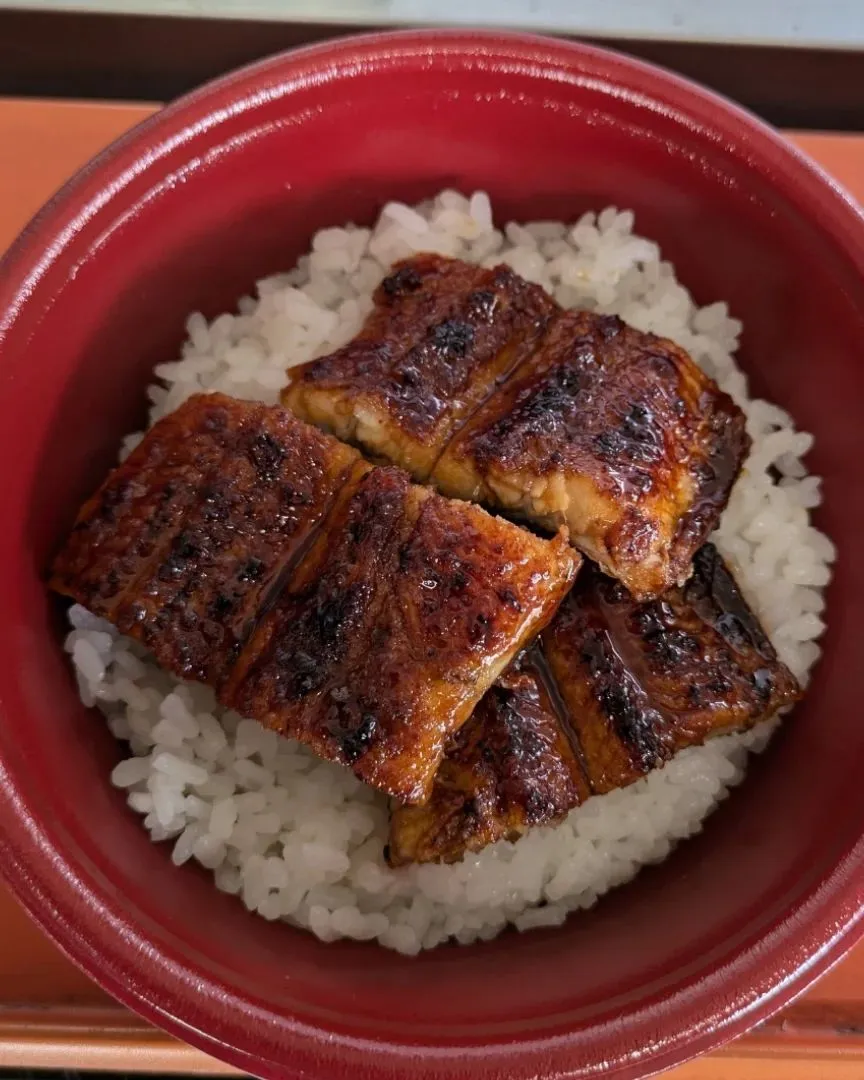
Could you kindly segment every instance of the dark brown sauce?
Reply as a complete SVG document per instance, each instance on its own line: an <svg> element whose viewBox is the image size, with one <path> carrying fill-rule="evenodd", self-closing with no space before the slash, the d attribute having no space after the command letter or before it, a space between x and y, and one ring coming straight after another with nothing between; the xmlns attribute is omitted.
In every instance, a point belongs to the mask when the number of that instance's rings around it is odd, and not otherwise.
<svg viewBox="0 0 864 1080"><path fill-rule="evenodd" d="M650 705L648 695L635 676L632 665L627 662L617 647L609 628L589 628L584 635L581 657L592 678L594 693L604 714L611 723L620 741L643 772L648 772L670 758L672 751L668 714Z"/></svg>
<svg viewBox="0 0 864 1080"><path fill-rule="evenodd" d="M270 613L283 593L285 586L320 536L328 523L332 511L354 467L354 464L347 466L337 481L318 521L299 544L294 545L288 556L277 570L270 585L261 597L261 601L251 617L238 633L234 663L249 643L266 616Z"/></svg>
<svg viewBox="0 0 864 1080"><path fill-rule="evenodd" d="M526 661L535 669L540 684L548 697L560 726L566 737L580 768L585 783L590 793L594 794L584 751L577 731L572 723L569 710L562 696L556 680L542 651L542 635L540 641L533 643L525 652Z"/></svg>
<svg viewBox="0 0 864 1080"><path fill-rule="evenodd" d="M691 470L694 488L691 505L678 523L674 543L675 549L688 551L699 547L716 524L719 512L725 506L733 484L749 451L751 440L746 431L744 417L726 395L720 395L721 402L725 397L728 406L709 413L712 419L712 436L708 441L711 451L707 459L694 464Z"/></svg>
<svg viewBox="0 0 864 1080"><path fill-rule="evenodd" d="M705 544L695 555L693 574L685 586L684 596L708 625L713 626L730 648L738 653L752 648L768 661L776 662L776 653L763 629L743 598L714 544Z"/></svg>

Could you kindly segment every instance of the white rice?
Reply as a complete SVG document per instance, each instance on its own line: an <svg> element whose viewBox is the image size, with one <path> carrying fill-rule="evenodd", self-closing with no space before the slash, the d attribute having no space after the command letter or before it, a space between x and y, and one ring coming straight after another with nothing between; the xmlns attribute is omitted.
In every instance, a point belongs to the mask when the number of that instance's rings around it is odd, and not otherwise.
<svg viewBox="0 0 864 1080"><path fill-rule="evenodd" d="M590 907L605 891L632 878L643 865L662 860L679 840L699 830L703 820L743 777L747 752L765 746L768 731L725 737L686 752L636 785L588 801L558 827L537 829L515 844L502 842L453 866L422 866L390 871L381 857L387 831L387 802L339 766L321 762L300 746L218 707L210 690L164 674L136 645L79 607L71 609L67 648L76 667L83 701L100 705L116 738L128 742L131 753L111 774L155 841L170 841L176 865L194 859L214 872L215 884L267 919L285 919L329 941L343 936L372 940L410 955L451 938L463 943L493 938L510 922L521 930L559 924L575 909ZM191 315L181 360L157 367L158 383L149 389L152 423L196 391L217 389L238 397L276 402L286 367L325 353L354 336L371 304L371 293L393 260L428 249L491 265L504 260L520 274L546 287L562 304L606 311L679 342L746 411L754 449L715 538L783 659L803 682L818 656L824 599L835 547L808 520L820 500L820 483L801 463L812 442L782 409L747 396L747 381L732 359L741 326L720 302L698 309L654 243L633 233L633 214L610 208L584 216L573 226L546 221L494 230L489 196L446 191L415 208L389 202L373 230L350 226L320 231L294 271L258 282L257 296L240 299L238 314L222 314L210 324L199 314Z"/></svg>

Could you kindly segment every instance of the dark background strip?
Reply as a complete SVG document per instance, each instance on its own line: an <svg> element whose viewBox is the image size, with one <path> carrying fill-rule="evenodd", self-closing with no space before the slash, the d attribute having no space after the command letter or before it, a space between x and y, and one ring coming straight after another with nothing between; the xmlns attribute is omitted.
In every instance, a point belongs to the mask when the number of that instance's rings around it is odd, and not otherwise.
<svg viewBox="0 0 864 1080"><path fill-rule="evenodd" d="M344 27L293 23L0 9L0 95L101 98L120 100L169 100L214 76L280 50L350 32ZM680 72L734 99L778 126L831 130L864 131L864 53L798 48L615 40L606 44Z"/></svg>

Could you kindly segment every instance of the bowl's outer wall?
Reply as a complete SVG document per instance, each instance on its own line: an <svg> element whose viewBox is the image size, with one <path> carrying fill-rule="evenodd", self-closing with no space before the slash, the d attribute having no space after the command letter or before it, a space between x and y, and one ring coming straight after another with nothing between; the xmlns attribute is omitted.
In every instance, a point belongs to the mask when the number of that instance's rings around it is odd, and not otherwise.
<svg viewBox="0 0 864 1080"><path fill-rule="evenodd" d="M359 39L297 53L242 72L162 113L101 159L37 220L5 263L0 281L0 453L5 509L0 537L0 584L6 616L0 624L0 849L11 884L61 946L116 995L168 1029L251 1071L270 1076L589 1076L604 1068L632 1077L672 1065L735 1034L783 1003L855 937L862 896L864 728L859 719L864 669L855 639L864 593L857 543L862 523L862 224L851 205L767 129L720 101L662 73L593 49L507 36L436 34ZM189 310L217 314L267 272L290 267L320 226L351 220L368 224L386 199L416 200L446 186L488 190L500 219L567 218L610 204L636 209L638 231L657 239L701 304L724 298L746 326L741 355L756 391L787 407L817 439L811 467L825 476L825 506L818 518L840 547L824 657L808 697L743 786L708 823L704 834L564 928L406 959L369 944L322 945L313 936L249 916L235 899L216 894L207 875L171 866L166 848L151 845L107 777L118 751L97 715L81 708L61 649L59 613L45 593L44 571L79 505L113 461L120 436L143 422L143 390L154 363L176 356Z"/></svg>

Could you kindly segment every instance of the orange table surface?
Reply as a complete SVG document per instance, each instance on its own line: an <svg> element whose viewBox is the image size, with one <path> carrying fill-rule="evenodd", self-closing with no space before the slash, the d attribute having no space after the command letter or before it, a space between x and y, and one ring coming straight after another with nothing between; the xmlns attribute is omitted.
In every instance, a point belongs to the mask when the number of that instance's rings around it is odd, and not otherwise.
<svg viewBox="0 0 864 1080"><path fill-rule="evenodd" d="M80 1068L183 1073L230 1073L231 1069L157 1031L106 996L47 941L5 892L0 889L0 1067ZM667 1073L671 1080L862 1080L864 1076L864 949L862 945L793 1005L771 1021L722 1050ZM156 105L0 100L0 253L8 246L25 223L79 166L134 124L152 114ZM864 136L794 133L789 137L823 166L856 197L864 203Z"/></svg>

